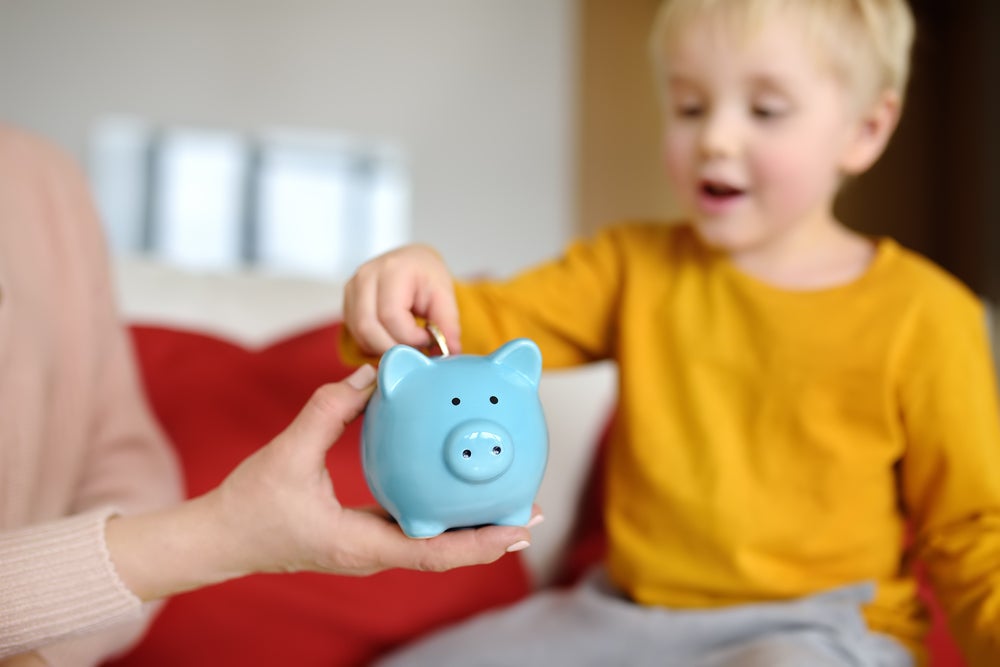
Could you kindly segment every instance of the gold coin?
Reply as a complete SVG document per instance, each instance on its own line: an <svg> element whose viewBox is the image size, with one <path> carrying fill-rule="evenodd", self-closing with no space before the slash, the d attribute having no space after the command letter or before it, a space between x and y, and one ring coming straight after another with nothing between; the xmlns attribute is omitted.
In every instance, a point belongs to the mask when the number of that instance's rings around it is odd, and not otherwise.
<svg viewBox="0 0 1000 667"><path fill-rule="evenodd" d="M440 351L442 356L449 356L450 352L444 336L438 327L432 323L427 323L426 328L431 335Z"/></svg>

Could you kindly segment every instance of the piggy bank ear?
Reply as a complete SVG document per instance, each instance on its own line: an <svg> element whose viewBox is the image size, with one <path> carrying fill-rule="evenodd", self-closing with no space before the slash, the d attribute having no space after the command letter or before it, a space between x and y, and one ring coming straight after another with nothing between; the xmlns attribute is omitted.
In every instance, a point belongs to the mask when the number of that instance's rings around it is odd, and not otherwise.
<svg viewBox="0 0 1000 667"><path fill-rule="evenodd" d="M542 367L542 359L540 350L534 342L525 338L521 338L510 341L488 356L492 362L513 368L529 379L533 385L538 385L541 377Z"/></svg>
<svg viewBox="0 0 1000 667"><path fill-rule="evenodd" d="M377 377L379 391L387 398L394 392L399 383L406 375L419 368L430 366L432 362L423 354L414 348L404 345L396 345L384 353L379 363Z"/></svg>

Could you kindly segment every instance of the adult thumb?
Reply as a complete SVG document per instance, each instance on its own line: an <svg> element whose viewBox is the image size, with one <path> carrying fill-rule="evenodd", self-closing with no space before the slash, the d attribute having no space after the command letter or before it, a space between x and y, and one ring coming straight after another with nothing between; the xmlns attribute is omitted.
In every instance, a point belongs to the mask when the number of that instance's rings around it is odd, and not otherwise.
<svg viewBox="0 0 1000 667"><path fill-rule="evenodd" d="M293 421L282 434L282 439L290 441L295 450L312 455L324 456L327 450L342 434L347 424L354 420L364 408L373 390L376 374L373 367L366 364L340 382L324 385L316 390Z"/></svg>

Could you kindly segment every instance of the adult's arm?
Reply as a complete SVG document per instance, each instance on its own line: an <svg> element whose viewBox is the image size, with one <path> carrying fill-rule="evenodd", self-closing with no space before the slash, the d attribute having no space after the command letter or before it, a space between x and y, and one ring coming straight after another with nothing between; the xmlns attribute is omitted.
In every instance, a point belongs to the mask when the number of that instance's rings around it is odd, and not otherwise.
<svg viewBox="0 0 1000 667"><path fill-rule="evenodd" d="M10 395L3 409L19 410L32 443L0 443L14 459L40 468L26 467L24 485L11 484L7 500L26 508L17 528L0 531L0 588L4 602L0 611L0 657L36 648L50 665L91 665L137 641L153 610L123 585L108 557L103 527L108 516L147 511L177 502L182 497L177 464L145 403L126 333L118 319L100 225L83 177L76 166L57 149L10 128L0 127L0 177L5 181L2 223L7 253L5 307L11 307L12 342L24 346L24 354L36 368L22 371L48 389L31 393L31 405L14 404ZM44 502L46 517L39 519L35 509Z"/></svg>

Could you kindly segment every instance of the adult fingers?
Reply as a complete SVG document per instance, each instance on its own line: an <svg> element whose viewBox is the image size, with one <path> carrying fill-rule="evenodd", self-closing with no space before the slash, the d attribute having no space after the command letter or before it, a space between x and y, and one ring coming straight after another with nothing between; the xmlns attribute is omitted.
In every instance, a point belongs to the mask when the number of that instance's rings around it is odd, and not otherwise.
<svg viewBox="0 0 1000 667"><path fill-rule="evenodd" d="M531 536L529 530L523 527L499 526L487 526L479 528L450 531L435 537L423 540L414 540L407 537L408 542L402 545L399 554L400 566L414 569L438 572L462 566L491 563L507 553L522 550L530 545Z"/></svg>
<svg viewBox="0 0 1000 667"><path fill-rule="evenodd" d="M480 528L449 531L433 538L421 539L407 537L395 523L366 510L345 510L339 523L335 551L329 554L329 570L344 574L362 575L393 568L440 572L458 567L490 563L507 553L520 550L529 546L531 537L528 528L517 526L488 526Z"/></svg>
<svg viewBox="0 0 1000 667"><path fill-rule="evenodd" d="M365 406L374 387L376 372L370 365L364 365L342 381L325 385L316 390L294 420L279 437L282 441L289 442L295 451L304 453L311 458L323 457L327 450L342 434L347 424L357 417Z"/></svg>

